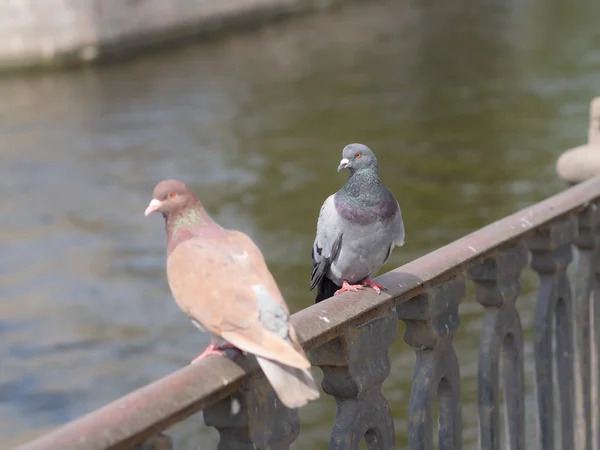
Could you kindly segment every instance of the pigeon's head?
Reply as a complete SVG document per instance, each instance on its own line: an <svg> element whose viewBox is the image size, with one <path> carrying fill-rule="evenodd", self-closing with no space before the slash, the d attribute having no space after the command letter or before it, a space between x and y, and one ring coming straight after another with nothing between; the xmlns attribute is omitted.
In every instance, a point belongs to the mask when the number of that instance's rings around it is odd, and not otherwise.
<svg viewBox="0 0 600 450"><path fill-rule="evenodd" d="M166 217L171 213L184 209L197 203L198 201L193 192L182 182L175 180L163 180L156 185L153 192L153 197L144 213L147 216L157 211L162 213Z"/></svg>
<svg viewBox="0 0 600 450"><path fill-rule="evenodd" d="M362 169L377 168L377 160L373 152L365 145L358 143L354 143L346 146L343 150L342 155L343 157L338 167L338 172L346 168L352 173Z"/></svg>

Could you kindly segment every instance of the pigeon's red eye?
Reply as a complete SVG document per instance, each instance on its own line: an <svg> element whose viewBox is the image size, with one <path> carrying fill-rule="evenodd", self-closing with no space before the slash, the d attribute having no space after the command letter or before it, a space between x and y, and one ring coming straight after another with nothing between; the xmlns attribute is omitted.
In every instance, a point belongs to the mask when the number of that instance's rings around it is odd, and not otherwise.
<svg viewBox="0 0 600 450"><path fill-rule="evenodd" d="M359 152L357 153L356 153L355 157L357 158L361 158L362 154L363 153Z"/></svg>
<svg viewBox="0 0 600 450"><path fill-rule="evenodd" d="M171 199L175 198L176 194L175 192L171 192L168 197Z"/></svg>

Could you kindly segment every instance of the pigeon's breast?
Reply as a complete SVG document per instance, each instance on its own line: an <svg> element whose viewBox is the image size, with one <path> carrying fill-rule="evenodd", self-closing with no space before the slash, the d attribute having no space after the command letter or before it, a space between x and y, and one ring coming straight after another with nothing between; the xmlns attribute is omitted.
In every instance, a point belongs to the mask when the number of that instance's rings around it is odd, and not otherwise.
<svg viewBox="0 0 600 450"><path fill-rule="evenodd" d="M399 209L397 201L390 192L390 198L380 195L376 197L364 197L357 199L350 196L345 198L341 197L334 200L339 222L338 226L343 232L342 243L339 255L332 264L328 276L340 286L343 279L352 283L356 283L368 277L374 276L384 263L389 255L395 239L394 229L399 216Z"/></svg>
<svg viewBox="0 0 600 450"><path fill-rule="evenodd" d="M388 191L389 195L384 195L378 198L362 197L347 197L337 196L334 198L336 210L341 217L353 224L364 226L377 222L386 222L394 218L398 210L398 204L392 194Z"/></svg>
<svg viewBox="0 0 600 450"><path fill-rule="evenodd" d="M330 278L340 286L343 279L352 283L356 283L367 277L374 276L385 262L393 245L393 241L390 231L390 222L378 221L368 225L345 224L340 253L330 268Z"/></svg>

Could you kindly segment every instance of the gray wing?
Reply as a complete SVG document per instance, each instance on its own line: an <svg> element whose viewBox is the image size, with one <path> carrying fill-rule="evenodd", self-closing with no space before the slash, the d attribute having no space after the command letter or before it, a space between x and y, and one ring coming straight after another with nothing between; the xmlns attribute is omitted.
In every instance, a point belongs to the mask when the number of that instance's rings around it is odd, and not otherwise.
<svg viewBox="0 0 600 450"><path fill-rule="evenodd" d="M339 228L339 219L334 203L334 194L326 199L321 208L317 224L317 231L314 243L312 249L312 259L313 261L310 284L310 290L314 289L323 279L328 272L332 263L337 257L340 250L343 234Z"/></svg>
<svg viewBox="0 0 600 450"><path fill-rule="evenodd" d="M397 213L393 220L391 224L390 230L391 238L391 243L386 257L383 264L385 264L389 259L395 246L400 247L404 245L405 241L405 233L403 221L400 207L398 206Z"/></svg>
<svg viewBox="0 0 600 450"><path fill-rule="evenodd" d="M393 239L396 246L403 246L405 242L405 231L400 207L398 204L398 211L395 219L393 223Z"/></svg>

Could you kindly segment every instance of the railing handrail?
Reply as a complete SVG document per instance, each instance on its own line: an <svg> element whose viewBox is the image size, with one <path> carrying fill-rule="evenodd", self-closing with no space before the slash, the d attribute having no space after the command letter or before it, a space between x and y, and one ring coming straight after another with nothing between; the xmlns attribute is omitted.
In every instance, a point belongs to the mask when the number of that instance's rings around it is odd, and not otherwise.
<svg viewBox="0 0 600 450"><path fill-rule="evenodd" d="M511 242L529 235L541 227L570 214L578 212L600 198L600 177L596 177L572 187L545 200L497 221L411 262L382 275L378 280L389 290L379 295L368 289L359 294L343 294L292 314L291 320L295 327L300 341L307 350L318 347L341 335L349 328L368 321L379 309L389 307L391 302L399 304L423 292L424 288L434 286L467 270L471 265ZM157 381L139 389L107 405L22 446L20 450L33 450L62 448L90 450L131 448L135 444L234 393L246 376L260 369L253 359L210 357L193 365L187 366Z"/></svg>

